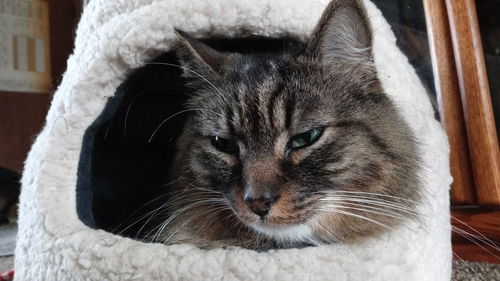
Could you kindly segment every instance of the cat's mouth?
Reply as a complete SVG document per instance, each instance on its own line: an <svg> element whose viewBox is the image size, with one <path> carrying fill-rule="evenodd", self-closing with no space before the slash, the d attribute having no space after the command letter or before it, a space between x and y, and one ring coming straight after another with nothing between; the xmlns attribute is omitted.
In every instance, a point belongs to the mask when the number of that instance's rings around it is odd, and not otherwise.
<svg viewBox="0 0 500 281"><path fill-rule="evenodd" d="M242 223L257 233L262 234L277 241L298 242L311 241L313 236L313 231L308 222L311 215L307 207L300 212L294 211L294 206L292 202L292 198L282 193L280 199L272 205L266 215L260 215L253 210L237 193L231 201L232 208L234 213Z"/></svg>
<svg viewBox="0 0 500 281"><path fill-rule="evenodd" d="M307 241L311 240L313 236L313 232L310 226L306 224L288 224L288 225L268 223L264 221L263 222L251 224L250 227L257 232L279 241L300 242Z"/></svg>

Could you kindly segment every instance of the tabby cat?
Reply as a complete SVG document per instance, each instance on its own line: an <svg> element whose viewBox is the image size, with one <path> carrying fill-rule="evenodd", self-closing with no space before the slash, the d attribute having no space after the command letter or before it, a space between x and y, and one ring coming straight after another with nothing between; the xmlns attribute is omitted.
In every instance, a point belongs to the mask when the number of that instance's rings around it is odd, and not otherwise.
<svg viewBox="0 0 500 281"><path fill-rule="evenodd" d="M170 173L171 183L168 188L167 215L155 231L154 239L170 244L191 243L206 248L238 246L254 249L297 247L334 243L353 243L367 237L376 236L415 217L415 207L419 200L420 183L417 175L419 159L414 136L395 106L382 90L373 62L371 33L364 6L356 0L335 0L330 3L308 41L300 50L269 54L248 54L220 52L181 31L177 31L180 41L177 51L189 87L195 90L186 105L190 115L178 141L174 168Z"/></svg>

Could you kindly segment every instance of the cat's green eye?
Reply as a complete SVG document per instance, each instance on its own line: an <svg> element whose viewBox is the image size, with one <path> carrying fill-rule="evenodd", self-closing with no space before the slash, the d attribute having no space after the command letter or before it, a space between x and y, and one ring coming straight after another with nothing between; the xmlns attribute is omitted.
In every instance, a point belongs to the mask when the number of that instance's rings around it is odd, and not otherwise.
<svg viewBox="0 0 500 281"><path fill-rule="evenodd" d="M212 136L211 139L211 144L218 150L222 152L233 154L234 154L238 153L239 149L238 145L234 142L230 140L216 136Z"/></svg>
<svg viewBox="0 0 500 281"><path fill-rule="evenodd" d="M300 134L293 136L290 140L289 147L292 149L298 149L306 147L311 145L315 142L320 138L322 134L324 129L322 128L316 128L311 130L310 130Z"/></svg>

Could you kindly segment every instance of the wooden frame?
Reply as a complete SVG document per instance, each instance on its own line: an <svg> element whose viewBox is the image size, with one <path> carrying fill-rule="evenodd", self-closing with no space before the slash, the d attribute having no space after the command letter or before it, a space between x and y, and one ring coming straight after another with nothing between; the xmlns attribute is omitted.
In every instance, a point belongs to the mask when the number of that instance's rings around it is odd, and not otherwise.
<svg viewBox="0 0 500 281"><path fill-rule="evenodd" d="M472 204L476 203L482 206L500 206L500 154L488 82L474 0L424 0L434 72L437 88L441 117L449 137L451 149L451 169L455 180L452 189L453 204Z"/></svg>
<svg viewBox="0 0 500 281"><path fill-rule="evenodd" d="M472 172L469 155L468 142L462 108L462 104L454 58L453 49L445 4L444 0L423 0L424 5L433 70L440 113L442 123L447 133L451 147L450 154L450 166L454 181L452 185L452 203L457 204L475 204L476 202Z"/></svg>
<svg viewBox="0 0 500 281"><path fill-rule="evenodd" d="M450 158L451 170L454 180L451 194L454 207L452 212L453 238L453 250L457 258L467 260L500 263L499 251L491 246L489 240L500 243L500 156L497 135L491 101L476 9L474 0L423 0L425 9L431 54L442 122L448 134L451 148Z"/></svg>
<svg viewBox="0 0 500 281"><path fill-rule="evenodd" d="M482 206L500 206L500 153L488 80L475 4L475 0L445 0L449 19L458 77L466 123L467 133L478 202Z"/></svg>

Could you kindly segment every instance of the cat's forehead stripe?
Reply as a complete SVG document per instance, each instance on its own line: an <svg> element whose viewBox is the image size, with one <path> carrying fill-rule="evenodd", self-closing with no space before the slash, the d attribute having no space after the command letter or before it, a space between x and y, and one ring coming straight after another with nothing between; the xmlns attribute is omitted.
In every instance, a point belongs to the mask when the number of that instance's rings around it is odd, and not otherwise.
<svg viewBox="0 0 500 281"><path fill-rule="evenodd" d="M295 104L294 97L285 92L285 88L283 82L275 78L268 78L257 87L251 87L249 84L244 87L238 87L238 91L236 95L234 104L238 109L232 111L238 115L232 115L233 123L238 123L238 129L242 131L237 135L244 136L252 136L253 139L260 139L264 141L267 138L271 138L280 130L289 128L292 122L292 118Z"/></svg>
<svg viewBox="0 0 500 281"><path fill-rule="evenodd" d="M276 100L282 93L283 91L283 83L279 83L276 89L270 96L267 107L268 117L269 122L271 127L278 125L276 121L275 123L274 117L275 119L275 114L274 112Z"/></svg>
<svg viewBox="0 0 500 281"><path fill-rule="evenodd" d="M236 131L232 121L234 114L231 104L227 104L226 107L226 115L225 113L226 119L226 125L231 135L235 135L236 133Z"/></svg>
<svg viewBox="0 0 500 281"><path fill-rule="evenodd" d="M291 92L286 101L285 108L285 114L286 112L285 120L285 128L289 129L291 127L292 123L292 118L294 113L295 103L295 98L290 95L292 95Z"/></svg>

